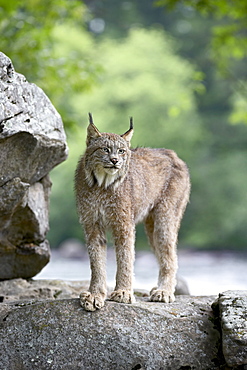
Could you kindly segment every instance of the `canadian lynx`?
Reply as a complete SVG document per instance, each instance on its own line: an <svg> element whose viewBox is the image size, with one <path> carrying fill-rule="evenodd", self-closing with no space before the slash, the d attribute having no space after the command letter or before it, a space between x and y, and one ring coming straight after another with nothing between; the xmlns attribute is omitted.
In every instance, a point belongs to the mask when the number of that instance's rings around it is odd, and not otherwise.
<svg viewBox="0 0 247 370"><path fill-rule="evenodd" d="M111 229L114 240L116 252L117 269L115 290L110 294L110 300L125 303L130 303L134 302L132 282L133 274L135 234L135 224L144 220L146 232L159 264L159 274L157 287L153 288L150 293L150 300L157 302L173 302L176 282L177 263L176 244L180 222L189 198L190 188L189 172L186 165L172 150L143 148L130 149L130 141L134 131L131 117L129 130L122 135L100 132L93 123L92 116L89 112L89 124L87 130L86 151L79 161L76 171L75 180L75 187L77 206L80 222L84 227L91 268L91 279L89 291L83 291L80 295L80 303L86 310L91 311L102 308L107 295L106 278L106 240L105 233L106 229Z"/></svg>

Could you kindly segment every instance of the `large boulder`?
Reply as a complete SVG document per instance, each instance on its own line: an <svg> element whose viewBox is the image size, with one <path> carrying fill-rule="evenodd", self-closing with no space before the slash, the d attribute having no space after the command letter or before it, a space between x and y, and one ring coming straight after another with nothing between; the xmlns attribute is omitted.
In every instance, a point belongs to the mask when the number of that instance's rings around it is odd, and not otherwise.
<svg viewBox="0 0 247 370"><path fill-rule="evenodd" d="M185 295L177 296L176 301L170 304L148 302L146 291L135 290L137 302L131 305L108 302L102 310L94 312L87 312L82 309L77 298L82 290L88 289L89 281L36 280L14 279L0 282L0 353L1 363L0 368L13 370L50 369L57 370L66 369L124 369L129 370L136 369L162 369L166 370L191 369L197 370L232 369L245 369L247 364L246 347L246 323L247 291L230 291L220 294L218 298L212 296L204 297L194 297Z"/></svg>
<svg viewBox="0 0 247 370"><path fill-rule="evenodd" d="M211 305L215 297L201 297L179 296L173 304L152 303L143 298L131 305L108 302L102 310L94 312L85 312L79 304L79 299L72 299L41 301L15 302L8 304L0 303L0 355L2 368L16 370L20 369L31 370L35 369L72 370L80 369L87 370L101 369L124 370L144 369L151 370L164 369L168 370L191 369L215 370L219 368L218 354L220 342L220 333L215 325Z"/></svg>
<svg viewBox="0 0 247 370"><path fill-rule="evenodd" d="M49 244L45 237L49 227L48 217L49 197L51 185L48 175L51 169L67 158L67 147L65 134L61 118L43 91L35 85L26 81L25 77L15 72L10 59L0 52L0 279L9 279L19 277L29 278L35 275L48 263L50 256Z"/></svg>

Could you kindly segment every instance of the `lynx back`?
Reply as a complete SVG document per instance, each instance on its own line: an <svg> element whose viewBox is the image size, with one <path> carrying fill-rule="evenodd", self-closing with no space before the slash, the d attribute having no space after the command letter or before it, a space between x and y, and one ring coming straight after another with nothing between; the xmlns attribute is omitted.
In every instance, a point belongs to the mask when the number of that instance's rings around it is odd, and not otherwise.
<svg viewBox="0 0 247 370"><path fill-rule="evenodd" d="M176 283L177 261L176 247L178 232L181 220L189 198L190 188L189 172L186 165L172 150L143 148L131 149L130 142L133 132L133 123L131 118L129 130L122 135L107 133L101 133L94 124L90 113L87 135L87 147L77 166L75 178L75 190L78 213L80 221L84 228L91 269L91 279L89 290L81 293L80 300L83 307L90 312L102 308L107 295L106 278L106 230L110 228L114 239L117 263L116 286L109 298L115 302L132 303L134 299L132 282L133 276L135 232L135 225L143 220L150 244L157 258L159 265L159 274L157 287L152 289L150 295L150 301L173 302Z"/></svg>

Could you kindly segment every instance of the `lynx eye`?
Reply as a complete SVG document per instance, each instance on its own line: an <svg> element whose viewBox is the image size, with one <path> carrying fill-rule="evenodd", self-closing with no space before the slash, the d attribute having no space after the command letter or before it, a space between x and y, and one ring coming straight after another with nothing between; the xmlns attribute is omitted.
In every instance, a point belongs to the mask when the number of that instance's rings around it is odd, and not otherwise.
<svg viewBox="0 0 247 370"><path fill-rule="evenodd" d="M105 153L109 153L110 151L111 150L107 147L103 147L102 149Z"/></svg>
<svg viewBox="0 0 247 370"><path fill-rule="evenodd" d="M119 149L118 152L120 154L124 154L125 153L125 149Z"/></svg>

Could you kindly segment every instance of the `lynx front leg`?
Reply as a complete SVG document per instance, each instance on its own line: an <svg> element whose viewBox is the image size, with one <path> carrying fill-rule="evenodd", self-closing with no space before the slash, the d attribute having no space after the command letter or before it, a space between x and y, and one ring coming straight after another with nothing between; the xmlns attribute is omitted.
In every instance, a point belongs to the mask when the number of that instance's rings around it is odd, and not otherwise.
<svg viewBox="0 0 247 370"><path fill-rule="evenodd" d="M91 279L90 284L89 291L83 291L80 295L80 302L83 308L88 311L94 311L103 307L106 297L107 293L106 280L106 242L104 234L95 224L92 231L89 235L86 230L88 250L90 260L91 274Z"/></svg>
<svg viewBox="0 0 247 370"><path fill-rule="evenodd" d="M121 303L133 303L135 300L133 293L133 276L134 254L134 229L128 230L125 229L121 232L118 230L114 233L117 265L116 284L114 291L110 294L110 300L112 300Z"/></svg>

